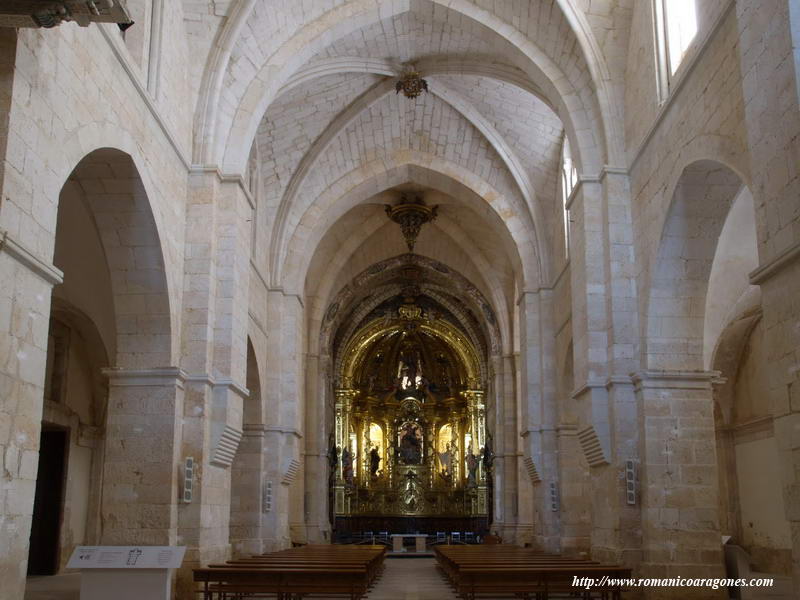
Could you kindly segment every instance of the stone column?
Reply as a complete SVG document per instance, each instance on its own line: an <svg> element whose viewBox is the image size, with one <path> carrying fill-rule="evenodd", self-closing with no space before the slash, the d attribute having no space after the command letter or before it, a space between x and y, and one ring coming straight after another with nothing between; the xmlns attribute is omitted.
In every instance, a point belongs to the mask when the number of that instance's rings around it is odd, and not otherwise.
<svg viewBox="0 0 800 600"><path fill-rule="evenodd" d="M62 274L51 265L41 260L14 239L8 232L0 231L0 354L0 453L4 475L0 479L0 591L10 600L23 600L26 580L29 540L38 465L51 292L52 286L61 282Z"/></svg>
<svg viewBox="0 0 800 600"><path fill-rule="evenodd" d="M634 377L641 421L643 456L640 476L642 512L642 560L639 577L661 577L712 578L725 577L718 517L718 486L712 382L717 372L643 371ZM713 591L707 588L687 588L680 593L685 597L702 598L723 598L724 590ZM647 591L647 598L668 598L672 591L656 588Z"/></svg>
<svg viewBox="0 0 800 600"><path fill-rule="evenodd" d="M775 435L780 454L786 517L792 529L792 555L794 587L800 590L800 326L800 308L797 303L800 292L800 215L798 211L798 165L800 161L800 23L800 8L794 0L759 1L755 0L739 0L736 4L737 22L741 41L738 45L745 103L745 124L747 132L759 249L759 268L751 274L751 283L761 286L765 346L768 350L769 399L773 414Z"/></svg>

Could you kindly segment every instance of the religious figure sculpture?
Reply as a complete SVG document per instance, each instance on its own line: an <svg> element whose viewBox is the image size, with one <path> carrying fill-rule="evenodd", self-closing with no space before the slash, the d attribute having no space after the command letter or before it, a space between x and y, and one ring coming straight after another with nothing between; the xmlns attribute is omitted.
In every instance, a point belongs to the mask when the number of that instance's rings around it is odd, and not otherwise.
<svg viewBox="0 0 800 600"><path fill-rule="evenodd" d="M409 422L405 427L405 431L401 439L400 448L400 457L404 464L420 464L422 459L421 442L419 438L419 427Z"/></svg>
<svg viewBox="0 0 800 600"><path fill-rule="evenodd" d="M483 459L484 468L486 473L490 473L492 468L495 455L492 450L492 439L490 435L487 435L487 439L485 445L483 449L483 454L482 461Z"/></svg>
<svg viewBox="0 0 800 600"><path fill-rule="evenodd" d="M346 447L342 451L342 475L344 480L348 485L352 486L354 482L353 481L353 455L351 451Z"/></svg>
<svg viewBox="0 0 800 600"><path fill-rule="evenodd" d="M411 353L405 350L401 355L398 367L398 378L400 388L405 390L410 389L419 389L422 381L422 367L421 358L418 352Z"/></svg>
<svg viewBox="0 0 800 600"><path fill-rule="evenodd" d="M419 508L421 499L418 487L418 476L412 471L408 471L405 476L406 480L406 483L404 488L402 501L406 510L413 512Z"/></svg>
<svg viewBox="0 0 800 600"><path fill-rule="evenodd" d="M379 451L377 447L373 447L370 452L370 472L372 478L377 478L379 466L382 459L381 459Z"/></svg>
<svg viewBox="0 0 800 600"><path fill-rule="evenodd" d="M332 444L330 446L328 455L329 465L332 471L335 471L339 458L340 448Z"/></svg>
<svg viewBox="0 0 800 600"><path fill-rule="evenodd" d="M475 487L477 486L476 473L478 465L478 459L472 452L472 447L471 444L467 450L466 462L468 474L467 483L467 488Z"/></svg>
<svg viewBox="0 0 800 600"><path fill-rule="evenodd" d="M452 475L451 469L452 459L451 445L449 441L446 445L446 451L439 453L439 458L441 466L441 470L440 474L448 483L451 479Z"/></svg>

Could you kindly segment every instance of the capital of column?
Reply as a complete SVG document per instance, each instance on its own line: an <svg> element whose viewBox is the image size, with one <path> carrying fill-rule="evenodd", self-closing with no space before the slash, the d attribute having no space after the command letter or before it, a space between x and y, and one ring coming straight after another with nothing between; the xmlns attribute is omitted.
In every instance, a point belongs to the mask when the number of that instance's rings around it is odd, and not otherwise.
<svg viewBox="0 0 800 600"><path fill-rule="evenodd" d="M109 379L111 385L121 387L151 386L166 385L175 385L182 389L188 378L187 374L180 367L164 367L137 369L116 367L102 369L102 374Z"/></svg>
<svg viewBox="0 0 800 600"><path fill-rule="evenodd" d="M282 286L271 280L271 286L267 290L267 295L277 295L283 298L289 298L294 299L299 303L300 308L304 308L304 303L303 299L300 294L285 290Z"/></svg>
<svg viewBox="0 0 800 600"><path fill-rule="evenodd" d="M8 255L30 271L51 285L55 285L63 283L63 272L47 261L40 258L18 241L14 240L8 231L0 230L0 253L4 253Z"/></svg>
<svg viewBox="0 0 800 600"><path fill-rule="evenodd" d="M615 375L603 378L592 378L588 379L581 385L576 388L570 395L572 399L578 399L588 392L596 389L609 390L616 386L629 386L633 385L632 374L627 376Z"/></svg>
<svg viewBox="0 0 800 600"><path fill-rule="evenodd" d="M190 172L190 176L215 176L220 184L232 184L238 186L247 200L253 210L255 210L255 199L243 175L238 173L223 173L218 165L196 165L191 165Z"/></svg>
<svg viewBox="0 0 800 600"><path fill-rule="evenodd" d="M346 407L350 405L350 404L355 398L358 395L359 391L354 389L348 388L340 388L335 390L336 402L345 406Z"/></svg>
<svg viewBox="0 0 800 600"><path fill-rule="evenodd" d="M711 390L713 385L723 382L720 371L694 371L672 370L644 370L629 374L637 392L644 389L704 389Z"/></svg>
<svg viewBox="0 0 800 600"><path fill-rule="evenodd" d="M767 281L787 267L800 259L800 241L797 241L767 262L761 265L749 274L749 280L752 285L760 285Z"/></svg>
<svg viewBox="0 0 800 600"><path fill-rule="evenodd" d="M244 386L230 378L226 377L220 377L216 378L208 374L185 374L185 381L191 384L195 384L204 385L213 388L216 392L222 388L226 388L230 391L239 396L244 400L250 397L250 391Z"/></svg>

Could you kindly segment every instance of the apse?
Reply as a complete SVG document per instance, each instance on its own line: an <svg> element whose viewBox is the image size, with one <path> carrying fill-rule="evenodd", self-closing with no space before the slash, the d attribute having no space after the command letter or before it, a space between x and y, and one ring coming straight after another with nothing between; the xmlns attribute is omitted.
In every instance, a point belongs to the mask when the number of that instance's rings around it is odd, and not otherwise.
<svg viewBox="0 0 800 600"><path fill-rule="evenodd" d="M426 292L425 271L414 265L414 254L409 254L391 278L397 290L357 319L352 318L369 299L361 300L344 320L332 340L335 369L332 443L330 448L332 513L335 539L345 540L355 532L369 530L402 532L471 531L485 536L491 513L493 448L491 431L487 426L485 344L473 339L475 332L441 301ZM467 308L459 317L471 316L474 323L477 319Z"/></svg>

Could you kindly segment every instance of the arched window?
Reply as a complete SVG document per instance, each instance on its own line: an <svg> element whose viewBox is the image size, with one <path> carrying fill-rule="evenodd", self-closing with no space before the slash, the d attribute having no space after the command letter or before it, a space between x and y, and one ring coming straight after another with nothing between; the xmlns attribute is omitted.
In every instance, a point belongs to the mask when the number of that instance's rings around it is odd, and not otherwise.
<svg viewBox="0 0 800 600"><path fill-rule="evenodd" d="M661 81L662 100L669 92L671 78L676 74L697 34L697 11L696 0L654 0L654 9L660 77Z"/></svg>
<svg viewBox="0 0 800 600"><path fill-rule="evenodd" d="M562 202L564 225L565 255L569 257L570 222L570 218L568 206L570 198L578 180L577 170L573 162L568 138L565 133L562 149L561 162L561 178Z"/></svg>

